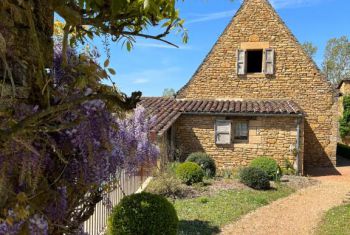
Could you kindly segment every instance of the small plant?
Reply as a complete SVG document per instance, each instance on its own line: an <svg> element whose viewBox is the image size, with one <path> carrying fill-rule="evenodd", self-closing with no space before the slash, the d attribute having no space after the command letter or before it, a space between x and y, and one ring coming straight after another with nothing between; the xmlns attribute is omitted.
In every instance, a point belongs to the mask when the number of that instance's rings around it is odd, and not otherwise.
<svg viewBox="0 0 350 235"><path fill-rule="evenodd" d="M146 189L146 191L155 194L167 197L174 198L172 199L180 198L184 196L186 190L185 187L179 179L170 171L166 172L163 172L157 175L149 184Z"/></svg>
<svg viewBox="0 0 350 235"><path fill-rule="evenodd" d="M143 192L144 193L130 195L123 198L120 202L113 210L108 222L108 235L131 235L138 234L142 235L151 234L163 234L176 235L178 231L178 218L173 205L165 198L161 196Z"/></svg>
<svg viewBox="0 0 350 235"><path fill-rule="evenodd" d="M241 182L246 185L254 189L262 190L269 189L270 185L269 178L266 172L259 168L253 167L246 167L241 170L239 176Z"/></svg>
<svg viewBox="0 0 350 235"><path fill-rule="evenodd" d="M205 204L209 202L209 199L206 197L202 197L200 198L199 199L200 203Z"/></svg>
<svg viewBox="0 0 350 235"><path fill-rule="evenodd" d="M288 158L286 158L284 159L285 165L285 169L282 170L282 173L288 175L295 175L296 173L296 172L292 163Z"/></svg>
<svg viewBox="0 0 350 235"><path fill-rule="evenodd" d="M191 184L202 182L203 180L204 175L204 171L202 169L198 164L191 162L187 162L180 164L176 169L176 176L184 183L188 185L193 185Z"/></svg>
<svg viewBox="0 0 350 235"><path fill-rule="evenodd" d="M268 157L258 157L251 162L250 167L254 167L259 168L267 173L269 180L278 180L281 176L281 171L279 166L276 161L276 160L273 159Z"/></svg>
<svg viewBox="0 0 350 235"><path fill-rule="evenodd" d="M238 168L222 168L224 169L219 169L217 175L217 176L221 177L225 179L237 179L239 174L240 169Z"/></svg>
<svg viewBox="0 0 350 235"><path fill-rule="evenodd" d="M192 162L196 163L202 168L205 173L205 176L209 178L211 178L215 176L216 172L216 165L214 159L207 154L202 152L198 152L190 154L186 160L188 162Z"/></svg>

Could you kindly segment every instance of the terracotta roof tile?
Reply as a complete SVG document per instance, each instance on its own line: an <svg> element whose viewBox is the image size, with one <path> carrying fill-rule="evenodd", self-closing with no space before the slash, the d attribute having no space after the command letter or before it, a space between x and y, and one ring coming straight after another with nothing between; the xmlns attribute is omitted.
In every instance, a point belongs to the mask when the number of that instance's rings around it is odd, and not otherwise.
<svg viewBox="0 0 350 235"><path fill-rule="evenodd" d="M140 103L147 111L149 115L156 115L158 120L154 127L152 127L152 131L162 134L174 123L181 114L191 113L192 114L216 114L218 113L235 115L234 114L240 115L244 114L259 115L271 114L272 115L302 115L303 113L300 107L294 102L290 100L247 100L241 101L225 100L221 101L217 100L177 100L173 98L153 97L142 98Z"/></svg>

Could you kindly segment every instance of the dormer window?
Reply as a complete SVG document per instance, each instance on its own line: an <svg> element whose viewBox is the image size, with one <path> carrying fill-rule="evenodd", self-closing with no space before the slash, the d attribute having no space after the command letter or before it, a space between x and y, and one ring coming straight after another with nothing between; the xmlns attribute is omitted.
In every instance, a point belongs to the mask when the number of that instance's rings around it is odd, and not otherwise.
<svg viewBox="0 0 350 235"><path fill-rule="evenodd" d="M247 73L262 73L263 71L262 64L263 66L263 50L247 50L246 54L247 58Z"/></svg>
<svg viewBox="0 0 350 235"><path fill-rule="evenodd" d="M242 75L258 73L262 73L270 75L274 74L274 50L269 48L265 49L260 49L238 50L237 53L237 73L238 75Z"/></svg>

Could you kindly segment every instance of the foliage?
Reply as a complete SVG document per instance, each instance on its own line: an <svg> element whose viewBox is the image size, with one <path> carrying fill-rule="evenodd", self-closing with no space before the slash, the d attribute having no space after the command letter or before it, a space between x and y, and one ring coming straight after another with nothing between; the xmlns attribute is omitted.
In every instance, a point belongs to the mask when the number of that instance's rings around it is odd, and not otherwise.
<svg viewBox="0 0 350 235"><path fill-rule="evenodd" d="M159 235L163 234L176 235L178 230L178 218L173 205L165 198L161 196L143 192L139 194L134 194L123 198L119 204L114 208L108 223L108 231L110 235L114 235L123 234L127 235L142 234L150 234Z"/></svg>
<svg viewBox="0 0 350 235"><path fill-rule="evenodd" d="M350 146L344 144L338 143L337 146L337 155L347 158L350 158Z"/></svg>
<svg viewBox="0 0 350 235"><path fill-rule="evenodd" d="M332 208L331 210L327 211L319 225L319 227L316 232L315 234L318 235L348 235L350 230L350 204L345 204L340 206Z"/></svg>
<svg viewBox="0 0 350 235"><path fill-rule="evenodd" d="M259 168L266 172L269 178L269 180L277 180L281 175L281 171L279 166L276 161L276 160L273 159L268 157L256 157L250 164L250 166L253 167Z"/></svg>
<svg viewBox="0 0 350 235"><path fill-rule="evenodd" d="M167 172L162 172L155 177L149 184L146 189L146 191L155 194L160 195L166 197L174 198L179 198L183 197L184 193L186 190L184 186L180 180L171 172L169 171L165 171Z"/></svg>
<svg viewBox="0 0 350 235"><path fill-rule="evenodd" d="M285 163L285 166L284 167L286 168L282 169L282 173L288 175L294 175L296 174L296 170L295 170L293 165L291 161L287 158L284 159Z"/></svg>
<svg viewBox="0 0 350 235"><path fill-rule="evenodd" d="M327 76L328 80L329 80L335 84L338 84L342 80L350 77L350 44L349 40L347 36L343 36L339 38L333 38L328 41L325 51L324 57L324 61L322 67L323 71Z"/></svg>
<svg viewBox="0 0 350 235"><path fill-rule="evenodd" d="M176 169L176 176L184 183L188 185L192 185L194 183L198 183L203 181L204 173L204 172L201 167L197 164L192 162L187 162L180 164Z"/></svg>
<svg viewBox="0 0 350 235"><path fill-rule="evenodd" d="M240 168L222 168L224 169L219 169L216 176L221 177L225 179L238 179L239 175Z"/></svg>
<svg viewBox="0 0 350 235"><path fill-rule="evenodd" d="M304 42L302 45L303 48L310 57L313 58L317 52L318 49L317 46L316 46L311 42Z"/></svg>
<svg viewBox="0 0 350 235"><path fill-rule="evenodd" d="M262 190L269 189L270 185L269 178L267 173L261 169L256 167L246 167L241 170L239 176L241 182L246 185L254 189Z"/></svg>
<svg viewBox="0 0 350 235"><path fill-rule="evenodd" d="M266 205L280 198L285 197L294 192L293 189L283 186L278 186L276 190L260 191L246 189L240 190L225 190L217 192L210 196L191 199L177 199L174 204L180 220L179 230L179 234L199 234L208 235L220 233L220 228L239 219L244 215L258 208Z"/></svg>
<svg viewBox="0 0 350 235"><path fill-rule="evenodd" d="M76 36L73 42L76 40L84 41L87 37L91 38L105 34L112 34L112 41L118 41L122 39L126 39L126 46L129 51L136 37L150 38L167 42L163 38L173 30L177 29L183 32L183 40L187 41L187 35L183 28L184 21L179 17L179 13L175 5L176 1L160 0L161 1L138 0L120 0L116 1L96 0L83 0L75 1L64 0L60 1L55 1L53 5L55 12L61 16L67 23L67 31L75 30ZM150 27L154 27L160 25L162 32L155 35L147 34L142 30Z"/></svg>
<svg viewBox="0 0 350 235"><path fill-rule="evenodd" d="M0 162L0 189L1 199L0 206L0 227L6 231L15 233L19 230L30 229L25 233L36 234L46 234L79 233L82 223L93 213L94 205L104 199L107 192L112 189L123 168L131 174L142 166L154 164L159 153L158 149L149 139L149 128L155 120L146 117L146 113L142 107L136 108L133 114L126 118L112 114L118 108L126 108L126 101L120 102L118 107L114 101L102 100L99 96L109 96L109 90L104 85L100 85L96 79L103 71L93 60L93 55L85 55L77 56L73 49L66 50L69 56L66 66L62 64L61 48L58 44L55 48L55 74L54 81L55 85L53 106L48 109L43 109L38 105L19 103L13 106L14 115L10 117L1 127L3 138L1 143ZM79 76L89 79L82 87L79 81ZM8 137L5 135L13 129L18 132ZM36 232L39 226L42 232Z"/></svg>
<svg viewBox="0 0 350 235"><path fill-rule="evenodd" d="M208 154L200 152L198 152L190 154L186 160L186 162L192 162L196 163L202 168L205 173L205 177L206 176L210 178L214 177L216 173L216 165L214 159L209 156Z"/></svg>
<svg viewBox="0 0 350 235"><path fill-rule="evenodd" d="M344 96L343 99L343 115L340 120L340 125L339 127L340 135L343 139L347 136L350 135L350 96Z"/></svg>
<svg viewBox="0 0 350 235"><path fill-rule="evenodd" d="M163 92L163 95L161 96L166 97L174 97L176 94L175 90L172 88L165 88Z"/></svg>
<svg viewBox="0 0 350 235"><path fill-rule="evenodd" d="M124 120L125 111L134 109L141 96L141 92L135 92L129 97L118 91L114 84L112 88L102 84L103 80L110 79L109 74L115 75L115 71L109 67L109 58L100 66L97 62L99 58L98 50L88 48L82 54L76 50L96 36L106 39L108 45L109 40L121 42L130 50L137 37L150 38L172 44L164 39L172 30L182 33L183 41L187 42L187 34L175 5L177 1L121 0L84 0L72 1L68 0L46 1L22 1L0 0L1 19L0 26L0 69L1 77L0 116L0 222L1 233L16 233L20 230L26 234L79 234L82 223L93 213L94 205L104 199L104 195L113 188L121 170L125 168L131 173L138 170L141 165L152 165L159 151L148 139L148 130L153 120L149 120L142 109L137 109L134 115ZM67 24L56 22L55 37L53 37L53 17L56 12ZM146 34L151 27L157 28L157 35Z"/></svg>

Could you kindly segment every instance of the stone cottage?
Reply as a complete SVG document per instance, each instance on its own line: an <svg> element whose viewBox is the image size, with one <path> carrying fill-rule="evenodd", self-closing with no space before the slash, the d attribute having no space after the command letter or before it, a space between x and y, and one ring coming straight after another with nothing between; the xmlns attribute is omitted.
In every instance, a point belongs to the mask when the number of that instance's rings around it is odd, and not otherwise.
<svg viewBox="0 0 350 235"><path fill-rule="evenodd" d="M305 168L316 166L331 166L336 164L336 148L338 131L337 100L335 89L321 73L316 65L304 50L267 0L245 0L243 4L193 76L185 86L179 90L175 98L144 98L141 103L150 113L157 116L157 122L151 131L159 137L165 158L172 158L176 153L183 159L192 152L202 151L211 155L219 167L234 167L247 165L250 161L258 156L269 156L277 160L283 166L286 159L294 163L295 167L301 174Z"/></svg>

